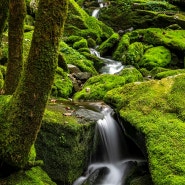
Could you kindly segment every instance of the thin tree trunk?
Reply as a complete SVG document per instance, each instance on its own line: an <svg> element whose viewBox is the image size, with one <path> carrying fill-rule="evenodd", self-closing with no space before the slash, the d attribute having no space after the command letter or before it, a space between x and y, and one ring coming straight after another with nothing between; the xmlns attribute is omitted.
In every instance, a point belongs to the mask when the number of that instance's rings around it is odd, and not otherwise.
<svg viewBox="0 0 185 185"><path fill-rule="evenodd" d="M0 3L0 44L1 46L2 36L3 32L5 27L8 16L8 4L9 0L1 0Z"/></svg>
<svg viewBox="0 0 185 185"><path fill-rule="evenodd" d="M40 128L43 115L50 91L53 83L55 71L57 66L58 50L59 41L61 36L61 32L66 18L67 10L67 0L40 0L39 5L37 17L32 42L28 59L25 69L20 82L10 102L9 108L4 116L6 117L7 122L6 127L9 123L9 132L7 135L6 141L3 141L0 145L3 158L8 164L21 168L25 167L25 166L28 161L28 156L32 145L35 141ZM6 131L5 125L4 127L0 127Z"/></svg>
<svg viewBox="0 0 185 185"><path fill-rule="evenodd" d="M23 47L24 27L24 21L26 14L26 5L24 0L9 0L9 20L8 39L9 44L8 57L8 62L7 71L6 75L4 88L5 92L5 94L13 94L18 84L20 78L23 65Z"/></svg>

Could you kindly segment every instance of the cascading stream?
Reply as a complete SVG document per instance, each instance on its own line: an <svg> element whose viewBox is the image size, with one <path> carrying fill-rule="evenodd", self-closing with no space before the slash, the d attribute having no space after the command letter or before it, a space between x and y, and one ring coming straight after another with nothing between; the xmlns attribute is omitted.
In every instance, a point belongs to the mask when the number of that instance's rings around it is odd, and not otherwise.
<svg viewBox="0 0 185 185"><path fill-rule="evenodd" d="M112 116L113 111L110 107L106 106L102 112L104 115L104 119L99 119L96 126L95 141L96 144L98 139L98 146L96 150L97 155L94 160L88 167L87 171L85 172L84 176L79 177L72 185L81 185L85 184L92 185L124 185L125 178L128 173L130 168L133 166L132 161L138 161L138 159L129 159L128 156L130 155L127 149L127 146L125 142L124 134L120 126Z"/></svg>
<svg viewBox="0 0 185 185"><path fill-rule="evenodd" d="M104 65L100 70L99 72L102 74L114 74L120 72L124 67L120 61L113 60L108 58L105 58L101 57L99 52L92 48L90 48L91 55L92 54L96 56L104 61Z"/></svg>

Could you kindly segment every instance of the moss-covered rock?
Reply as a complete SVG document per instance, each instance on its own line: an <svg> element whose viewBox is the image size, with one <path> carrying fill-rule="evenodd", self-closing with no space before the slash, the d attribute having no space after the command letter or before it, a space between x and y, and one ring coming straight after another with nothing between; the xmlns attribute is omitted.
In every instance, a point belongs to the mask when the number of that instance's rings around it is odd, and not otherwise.
<svg viewBox="0 0 185 185"><path fill-rule="evenodd" d="M47 110L45 113L42 126L40 131L35 145L37 153L37 158L43 160L44 164L43 168L49 175L53 179L57 182L61 184L72 184L83 172L87 165L89 161L90 152L92 152L93 139L94 135L95 125L96 122L85 121L81 118L74 118L76 117L71 115L76 111L71 105L63 104L61 104L48 106Z"/></svg>
<svg viewBox="0 0 185 185"><path fill-rule="evenodd" d="M119 40L119 35L116 33L113 34L109 37L111 38L109 38L105 41L98 47L98 51L99 51L101 56L105 55L110 56L111 56L113 51Z"/></svg>
<svg viewBox="0 0 185 185"><path fill-rule="evenodd" d="M147 50L139 61L138 65L141 67L144 67L150 70L154 68L155 67L165 67L169 66L169 65L171 61L171 54L169 50L170 49L168 49L163 46L156 46L158 47L154 47Z"/></svg>
<svg viewBox="0 0 185 185"><path fill-rule="evenodd" d="M81 48L88 48L88 44L86 38L85 40L84 38L80 40L75 42L73 45L73 48L77 50Z"/></svg>
<svg viewBox="0 0 185 185"><path fill-rule="evenodd" d="M108 92L104 98L106 102L117 107L124 125L124 121L128 122L145 135L150 170L154 184L161 185L168 184L172 185L185 184L185 165L183 160L185 157L185 141L183 140L185 129L184 120L185 122L185 103L184 99L185 83L185 75L182 74L171 77L161 79L163 80L157 81L153 80L145 82L127 84L123 87L114 89Z"/></svg>
<svg viewBox="0 0 185 185"><path fill-rule="evenodd" d="M140 81L142 80L142 76L140 72L134 68L126 68L128 69L124 69L120 74L121 75L102 74L102 75L95 76L89 79L84 85L82 90L74 95L74 99L77 100L77 99L88 100L102 100L105 95L108 91L117 87L120 87L128 83L136 81Z"/></svg>
<svg viewBox="0 0 185 185"><path fill-rule="evenodd" d="M66 72L64 72L62 68L58 67L56 71L56 72L53 85L52 88L51 95L58 98L60 97L64 98L68 98L71 95L73 87L72 82L69 78Z"/></svg>
<svg viewBox="0 0 185 185"><path fill-rule="evenodd" d="M83 72L89 72L94 75L98 74L96 70L93 65L93 62L89 60L83 55L79 53L79 52L75 50L71 47L69 47L66 43L62 42L60 42L60 52L62 53L63 57L63 58L67 64L71 64L75 65Z"/></svg>
<svg viewBox="0 0 185 185"><path fill-rule="evenodd" d="M185 69L178 69L176 70L167 70L157 73L155 76L156 79L160 79L165 78L169 76L179 75L177 74L185 73Z"/></svg>
<svg viewBox="0 0 185 185"><path fill-rule="evenodd" d="M47 173L43 171L40 167L32 167L31 169L23 171L24 170L15 173L11 175L6 178L2 179L0 179L0 184L5 185L56 185L56 183L51 180Z"/></svg>
<svg viewBox="0 0 185 185"><path fill-rule="evenodd" d="M125 54L126 56L126 51L127 51L130 44L130 39L129 34L126 34L122 36L116 49L114 53L113 54L113 59L120 61L125 61L125 56L126 58Z"/></svg>
<svg viewBox="0 0 185 185"><path fill-rule="evenodd" d="M133 42L135 43L130 44L128 48L128 50L126 54L125 61L124 63L128 65L132 65L138 67L138 63L141 59L143 55L144 51L144 48L142 43L140 42Z"/></svg>

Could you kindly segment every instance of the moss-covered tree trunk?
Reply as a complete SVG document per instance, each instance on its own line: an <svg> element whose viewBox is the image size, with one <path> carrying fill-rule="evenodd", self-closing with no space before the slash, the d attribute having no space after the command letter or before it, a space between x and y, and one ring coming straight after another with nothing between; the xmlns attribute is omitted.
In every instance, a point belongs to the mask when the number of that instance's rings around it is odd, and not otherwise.
<svg viewBox="0 0 185 185"><path fill-rule="evenodd" d="M55 71L57 66L58 50L58 46L62 28L66 18L68 0L40 0L39 5L31 47L27 62L19 84L9 103L9 108L6 110L4 115L7 123L0 124L0 132L4 131L4 135L6 133L7 137L1 134L0 135L0 146L1 158L10 165L22 168L27 164L30 150L31 147L35 141L38 132L40 128L43 115L50 91L53 83ZM10 129L6 129L7 126Z"/></svg>
<svg viewBox="0 0 185 185"><path fill-rule="evenodd" d="M23 46L24 26L24 19L26 15L26 9L25 0L9 0L9 19L8 38L9 47L8 54L8 62L7 71L6 75L4 88L5 92L5 94L13 94L18 84L18 82L20 78L23 65Z"/></svg>
<svg viewBox="0 0 185 185"><path fill-rule="evenodd" d="M1 0L0 3L0 46L1 44L2 38L2 34L4 30L8 16L8 4L9 0Z"/></svg>

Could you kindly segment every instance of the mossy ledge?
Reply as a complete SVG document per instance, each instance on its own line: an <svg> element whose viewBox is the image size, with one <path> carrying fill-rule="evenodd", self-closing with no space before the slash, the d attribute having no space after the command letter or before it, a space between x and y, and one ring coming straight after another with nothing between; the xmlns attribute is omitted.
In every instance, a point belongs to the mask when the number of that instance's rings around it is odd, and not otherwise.
<svg viewBox="0 0 185 185"><path fill-rule="evenodd" d="M185 84L185 74L180 74L159 80L153 80L145 82L138 82L127 84L123 87L116 88L110 91L105 95L104 100L108 103L116 107L124 124L125 120L135 127L139 131L145 135L148 157L149 166L154 184L159 185L181 185L185 184L185 164L183 160L185 157L185 142L184 138L185 126L185 102L184 98Z"/></svg>

